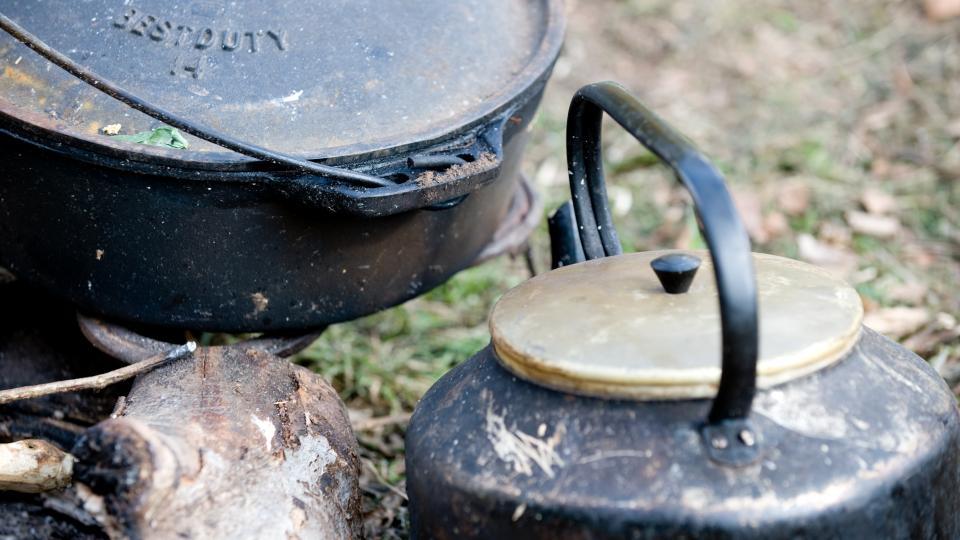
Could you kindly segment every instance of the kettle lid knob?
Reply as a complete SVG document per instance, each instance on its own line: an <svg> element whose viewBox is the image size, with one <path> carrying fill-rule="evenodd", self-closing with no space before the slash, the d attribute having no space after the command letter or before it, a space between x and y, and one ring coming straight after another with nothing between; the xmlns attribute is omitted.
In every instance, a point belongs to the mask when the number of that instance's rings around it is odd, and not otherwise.
<svg viewBox="0 0 960 540"><path fill-rule="evenodd" d="M697 256L681 253L672 253L655 258L650 264L667 294L679 294L688 292L697 271L700 267L701 261Z"/></svg>

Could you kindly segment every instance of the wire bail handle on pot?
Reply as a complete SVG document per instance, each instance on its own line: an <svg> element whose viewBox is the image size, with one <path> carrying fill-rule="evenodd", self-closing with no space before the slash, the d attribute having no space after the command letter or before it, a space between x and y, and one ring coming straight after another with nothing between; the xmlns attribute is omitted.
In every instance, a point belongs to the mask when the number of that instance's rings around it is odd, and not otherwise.
<svg viewBox="0 0 960 540"><path fill-rule="evenodd" d="M567 125L567 148L569 179L583 256L589 260L622 253L607 201L601 151L601 129L603 114L607 113L644 146L670 167L690 194L713 262L719 301L722 343L721 374L718 391L701 432L708 452L713 459L727 464L741 464L753 461L758 454L758 439L748 421L756 386L756 368L759 348L757 292L750 242L721 174L687 139L668 125L620 86L610 81L583 86L575 95L569 109Z"/></svg>
<svg viewBox="0 0 960 540"><path fill-rule="evenodd" d="M82 65L38 38L0 12L0 29L28 47L45 59L103 93L153 118L201 139L236 153L293 170L280 174L266 174L259 177L262 184L291 199L333 212L344 212L367 217L380 217L418 209L437 211L452 208L460 204L476 189L495 180L499 176L503 161L502 137L503 127L513 112L502 113L499 121L479 135L469 148L458 148L459 152L472 157L473 151L489 158L469 169L462 168L468 163L462 157L444 154L415 156L405 161L404 178L411 172L442 171L443 180L422 187L416 182L397 181L387 170L377 174L317 162L287 153L275 151L243 140L156 105L134 94L120 85Z"/></svg>

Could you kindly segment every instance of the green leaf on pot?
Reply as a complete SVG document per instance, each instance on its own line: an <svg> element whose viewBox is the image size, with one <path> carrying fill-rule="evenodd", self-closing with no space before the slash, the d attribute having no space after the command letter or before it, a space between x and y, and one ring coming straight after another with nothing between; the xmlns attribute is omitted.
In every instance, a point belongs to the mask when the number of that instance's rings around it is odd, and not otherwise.
<svg viewBox="0 0 960 540"><path fill-rule="evenodd" d="M111 137L122 141L160 146L178 149L188 149L189 143L185 138L177 129L167 126L162 126L149 131L140 132L132 135L115 135Z"/></svg>

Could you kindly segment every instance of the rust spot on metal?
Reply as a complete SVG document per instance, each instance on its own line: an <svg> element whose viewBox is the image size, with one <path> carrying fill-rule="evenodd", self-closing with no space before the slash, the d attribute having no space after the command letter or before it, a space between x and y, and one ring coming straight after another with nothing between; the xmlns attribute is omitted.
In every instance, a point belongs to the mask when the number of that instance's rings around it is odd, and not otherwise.
<svg viewBox="0 0 960 540"><path fill-rule="evenodd" d="M462 164L454 165L441 172L431 171L427 171L417 176L416 181L422 186L430 186L443 183L456 178L475 175L488 170L496 166L497 162L496 156L488 151L480 154L476 160Z"/></svg>
<svg viewBox="0 0 960 540"><path fill-rule="evenodd" d="M254 305L254 316L265 311L269 303L269 298L265 296L262 292L258 292L251 295L251 300Z"/></svg>

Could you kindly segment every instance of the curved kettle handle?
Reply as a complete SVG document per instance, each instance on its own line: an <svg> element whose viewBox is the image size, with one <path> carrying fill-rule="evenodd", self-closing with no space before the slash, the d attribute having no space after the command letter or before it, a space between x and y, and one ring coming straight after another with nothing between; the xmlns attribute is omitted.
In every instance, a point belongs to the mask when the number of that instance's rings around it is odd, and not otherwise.
<svg viewBox="0 0 960 540"><path fill-rule="evenodd" d="M607 202L600 143L602 118L604 111L661 160L671 167L692 198L713 262L719 298L722 336L722 372L718 391L709 414L708 422L715 425L745 419L749 414L756 387L756 366L758 355L758 317L757 296L750 242L721 174L687 139L673 129L619 85L610 81L582 87L573 98L567 119L567 150L570 186L584 254L587 260L622 253Z"/></svg>

